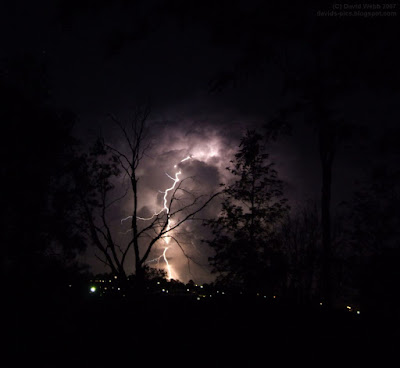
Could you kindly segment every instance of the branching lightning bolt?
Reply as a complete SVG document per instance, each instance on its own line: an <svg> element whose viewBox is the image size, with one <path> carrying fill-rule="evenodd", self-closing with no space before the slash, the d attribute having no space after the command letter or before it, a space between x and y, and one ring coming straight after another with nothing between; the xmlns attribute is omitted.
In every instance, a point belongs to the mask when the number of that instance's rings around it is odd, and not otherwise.
<svg viewBox="0 0 400 368"><path fill-rule="evenodd" d="M179 177L183 172L180 170L175 173L175 177L173 177L167 173L165 173L167 177L171 179L173 182L172 186L164 191L158 191L164 194L163 199L163 206L159 211L154 213L151 217L145 218L137 216L136 218L139 220L148 221L159 215L164 211L167 215L167 222L166 233L170 232L170 225L171 221L169 215L169 208L167 204L167 197L169 192L175 189L176 185L179 181ZM147 263L155 262L159 263L159 262L162 257L166 265L167 271L167 277L169 281L172 277L172 270L167 258L166 253L169 248L168 246L164 248L162 255L151 260L147 261ZM121 219L121 225L125 221L132 219L132 216L128 216L125 218ZM180 161L180 163L191 159L194 156L190 155ZM170 238L168 236L164 238L165 244L169 244ZM173 168L177 168L177 163Z"/></svg>

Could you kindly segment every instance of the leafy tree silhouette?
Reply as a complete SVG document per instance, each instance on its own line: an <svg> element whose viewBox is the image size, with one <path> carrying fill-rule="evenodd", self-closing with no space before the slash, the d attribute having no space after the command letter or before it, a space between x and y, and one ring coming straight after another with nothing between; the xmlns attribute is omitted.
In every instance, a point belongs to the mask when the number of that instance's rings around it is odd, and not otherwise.
<svg viewBox="0 0 400 368"><path fill-rule="evenodd" d="M249 290L258 290L276 287L282 279L284 272L284 263L276 242L275 226L281 221L288 208L287 201L283 197L283 183L279 180L273 163L268 162L268 155L264 150L262 143L263 137L254 131L247 131L246 135L242 138L239 150L231 162L232 166L227 168L236 180L224 189L224 198L220 215L217 219L205 222L212 230L213 238L206 242L215 250L215 255L209 259L215 271L221 274L220 279L236 284Z"/></svg>
<svg viewBox="0 0 400 368"><path fill-rule="evenodd" d="M7 285L11 292L16 292L15 285L24 284L26 294L34 291L36 296L39 289L58 278L49 279L48 274L52 263L57 263L62 267L67 267L74 257L85 245L80 237L66 231L71 225L71 217L61 215L67 208L66 193L58 180L64 173L71 157L75 142L71 133L75 119L72 113L51 107L48 92L46 68L28 54L21 57L10 58L2 63L0 71L0 92L1 102L0 117L3 123L2 133L4 139L0 149L0 154L3 158L1 174L4 194L1 207L1 221L3 228L0 235L1 250L0 257L0 269L7 277Z"/></svg>
<svg viewBox="0 0 400 368"><path fill-rule="evenodd" d="M334 161L341 144L345 140L351 141L361 133L356 121L349 118L352 101L351 93L359 94L361 85L365 84L376 90L393 90L398 86L399 72L395 67L394 59L398 61L394 48L397 33L394 19L388 18L371 26L353 19L349 21L339 22L333 18L316 17L314 2L293 5L282 2L278 5L261 2L249 8L241 8L241 3L237 2L230 9L230 14L224 19L223 28L211 21L211 27L220 42L225 45L232 43L237 44L242 51L237 59L214 77L210 82L210 92L217 92L232 86L236 87L243 81L266 71L277 70L274 76L281 81L281 89L276 92L281 94L277 118L267 124L267 128L281 129L295 123L300 112L305 117L305 121L313 127L317 139L321 173L321 186L320 209L322 237L322 265L320 278L321 290L326 305L332 305L334 286L332 282L332 262L335 250L332 244L331 196ZM331 6L326 2L319 2L319 10ZM232 30L233 24L239 29L240 36ZM372 48L380 51L371 53ZM240 18L239 27L235 24ZM217 16L209 18L215 21Z"/></svg>

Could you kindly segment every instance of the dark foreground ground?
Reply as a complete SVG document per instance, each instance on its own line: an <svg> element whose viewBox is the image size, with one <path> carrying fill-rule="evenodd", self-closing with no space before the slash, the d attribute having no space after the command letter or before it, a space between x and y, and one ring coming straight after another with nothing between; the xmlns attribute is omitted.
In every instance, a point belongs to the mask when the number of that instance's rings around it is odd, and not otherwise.
<svg viewBox="0 0 400 368"><path fill-rule="evenodd" d="M371 318L342 311L327 312L321 309L285 307L277 303L254 300L225 298L201 301L159 296L141 300L110 300L92 299L68 301L36 302L14 308L3 317L9 332L3 332L3 340L7 341L1 367L12 367L48 366L55 367L262 367L354 367L375 366L382 367L397 366L398 332L396 321L384 316Z"/></svg>

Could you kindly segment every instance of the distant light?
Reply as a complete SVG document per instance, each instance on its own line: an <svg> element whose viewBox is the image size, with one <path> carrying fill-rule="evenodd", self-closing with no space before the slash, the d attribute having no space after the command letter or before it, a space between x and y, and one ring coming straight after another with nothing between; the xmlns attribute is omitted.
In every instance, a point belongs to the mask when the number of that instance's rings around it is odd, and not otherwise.
<svg viewBox="0 0 400 368"><path fill-rule="evenodd" d="M90 292L93 293L96 291L96 287L94 286L93 285L90 289Z"/></svg>
<svg viewBox="0 0 400 368"><path fill-rule="evenodd" d="M222 291L223 296L224 294L226 293Z"/></svg>
<svg viewBox="0 0 400 368"><path fill-rule="evenodd" d="M199 297L197 297L197 300L200 301L202 299Z"/></svg>
<svg viewBox="0 0 400 368"><path fill-rule="evenodd" d="M118 286L118 291L120 291L120 288Z"/></svg>
<svg viewBox="0 0 400 368"><path fill-rule="evenodd" d="M351 310L351 306L346 306L346 308L350 311Z"/></svg>
<svg viewBox="0 0 400 368"><path fill-rule="evenodd" d="M117 276L115 274L114 279L117 279Z"/></svg>
<svg viewBox="0 0 400 368"><path fill-rule="evenodd" d="M189 290L191 289L187 289L187 292L191 291Z"/></svg>
<svg viewBox="0 0 400 368"><path fill-rule="evenodd" d="M200 288L203 288L203 285L201 285Z"/></svg>
<svg viewBox="0 0 400 368"><path fill-rule="evenodd" d="M71 288L72 286L70 283L69 287Z"/></svg>
<svg viewBox="0 0 400 368"><path fill-rule="evenodd" d="M358 310L357 309L357 314L360 315L360 311Z"/></svg>
<svg viewBox="0 0 400 368"><path fill-rule="evenodd" d="M321 306L324 304L321 302L318 304Z"/></svg>
<svg viewBox="0 0 400 368"><path fill-rule="evenodd" d="M265 296L264 294L264 298L268 298Z"/></svg>
<svg viewBox="0 0 400 368"><path fill-rule="evenodd" d="M162 292L165 292L165 289L162 289Z"/></svg>
<svg viewBox="0 0 400 368"><path fill-rule="evenodd" d="M158 280L157 282L158 286L160 283Z"/></svg>
<svg viewBox="0 0 400 368"><path fill-rule="evenodd" d="M276 297L274 294L273 298L275 299Z"/></svg>

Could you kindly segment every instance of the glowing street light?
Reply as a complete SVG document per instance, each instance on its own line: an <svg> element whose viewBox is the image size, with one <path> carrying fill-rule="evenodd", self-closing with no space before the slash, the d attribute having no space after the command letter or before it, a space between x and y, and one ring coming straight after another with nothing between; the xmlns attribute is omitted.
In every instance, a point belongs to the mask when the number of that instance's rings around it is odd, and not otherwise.
<svg viewBox="0 0 400 368"><path fill-rule="evenodd" d="M96 292L96 288L97 287L94 286L90 287L90 291L91 293L95 293Z"/></svg>

